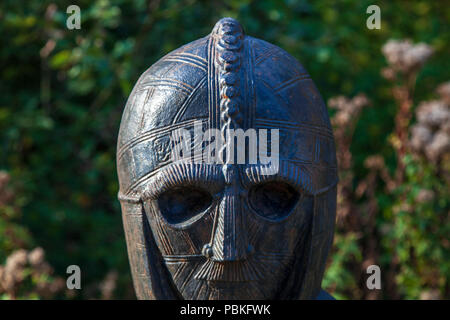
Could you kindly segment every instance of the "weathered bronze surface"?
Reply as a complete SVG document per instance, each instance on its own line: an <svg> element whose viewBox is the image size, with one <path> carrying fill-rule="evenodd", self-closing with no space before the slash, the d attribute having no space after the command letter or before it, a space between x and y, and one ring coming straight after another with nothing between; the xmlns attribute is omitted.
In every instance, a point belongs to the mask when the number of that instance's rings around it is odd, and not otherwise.
<svg viewBox="0 0 450 320"><path fill-rule="evenodd" d="M210 35L186 45L166 55L142 74L130 95L123 114L118 141L117 162L124 227L135 290L139 299L315 299L319 296L327 255L332 243L335 217L337 172L334 141L326 107L317 89L304 67L285 51L264 41L245 35L239 23L232 18L224 18L217 23ZM202 129L215 128L223 132L228 128L280 129L278 174L266 175L262 164L246 164L183 162L171 162L171 136L176 129L184 128L193 132L194 121L201 121ZM206 145L200 141L201 149Z"/></svg>

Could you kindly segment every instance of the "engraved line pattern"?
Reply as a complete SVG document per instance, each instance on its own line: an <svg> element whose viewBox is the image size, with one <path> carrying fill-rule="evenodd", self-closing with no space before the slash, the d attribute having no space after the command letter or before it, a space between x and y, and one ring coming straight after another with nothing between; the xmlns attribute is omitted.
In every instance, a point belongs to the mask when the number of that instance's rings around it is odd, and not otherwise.
<svg viewBox="0 0 450 320"><path fill-rule="evenodd" d="M248 37L246 40L246 46L247 65L248 71L246 72L247 78L247 82L248 100L246 104L248 109L247 116L247 128L253 128L256 115L257 96L255 93L255 83L254 76L255 72L254 49L250 39Z"/></svg>
<svg viewBox="0 0 450 320"><path fill-rule="evenodd" d="M310 74L305 73L298 76L288 80L278 85L277 87L273 88L273 90L277 93L278 93L284 89L294 84L299 81L310 79L311 79L309 75Z"/></svg>
<svg viewBox="0 0 450 320"><path fill-rule="evenodd" d="M198 91L203 88L203 86L207 79L205 76L197 85L189 96L183 103L180 107L178 111L173 120L172 124L174 124L178 122L181 117L182 117L193 99Z"/></svg>
<svg viewBox="0 0 450 320"><path fill-rule="evenodd" d="M177 285L178 289L179 287L179 291L183 293L185 290L187 285L191 280L197 268L197 266L193 267L192 266L189 273L185 278L181 277L178 279L175 280L183 280L182 283L178 284Z"/></svg>
<svg viewBox="0 0 450 320"><path fill-rule="evenodd" d="M140 84L140 85L144 86L148 84L146 83L153 82L164 82L173 83L178 85L188 90L192 90L194 89L191 85L184 82L180 81L176 79L166 78L154 78L152 79L147 79Z"/></svg>
<svg viewBox="0 0 450 320"><path fill-rule="evenodd" d="M255 66L259 65L260 64L265 60L274 54L275 54L276 50L272 48L269 48L267 49L255 59Z"/></svg>
<svg viewBox="0 0 450 320"><path fill-rule="evenodd" d="M146 96L144 100L143 106L145 106L147 103L150 97L153 96L155 89L155 87L151 87L150 90L147 90ZM138 132L141 132L144 126L144 122L146 117L146 113L144 112L143 112L141 118L139 126Z"/></svg>
<svg viewBox="0 0 450 320"><path fill-rule="evenodd" d="M180 53L174 53L171 55L178 56L185 56L190 58L193 59L197 60L198 62L202 64L206 67L207 65L207 60L204 58L200 56L187 52L184 52Z"/></svg>
<svg viewBox="0 0 450 320"><path fill-rule="evenodd" d="M169 58L171 57L164 59L164 61L173 62L178 62L198 68L205 72L207 72L207 69L200 65L195 61L193 60L189 60L185 58Z"/></svg>
<svg viewBox="0 0 450 320"><path fill-rule="evenodd" d="M173 278L178 278L180 274L182 274L183 273L185 269L188 265L187 263L179 263L178 262L179 266L175 273L174 272Z"/></svg>
<svg viewBox="0 0 450 320"><path fill-rule="evenodd" d="M156 224L155 222L156 227L156 231L157 237L160 241L161 244L163 248L162 249L163 254L168 255L173 255L173 246L170 242L170 238L168 236L166 231L163 226L163 223L158 215L154 213L154 209L152 207L152 214L155 216L156 220Z"/></svg>
<svg viewBox="0 0 450 320"><path fill-rule="evenodd" d="M192 54L186 53L174 53L169 56L163 59L163 61L172 61L185 63L201 69L202 70L206 73L207 71L207 61L204 59L198 56Z"/></svg>
<svg viewBox="0 0 450 320"><path fill-rule="evenodd" d="M204 285L203 281L196 281L195 284L196 284L192 294L192 298L195 300L199 300L199 295L202 287L204 287Z"/></svg>
<svg viewBox="0 0 450 320"><path fill-rule="evenodd" d="M216 47L215 45L216 39L212 36L210 36L208 44L208 103L210 124L210 128L218 128L219 123L217 118L218 114L216 111L216 108L218 104L218 97L216 92L217 84L217 75L216 73L214 59Z"/></svg>
<svg viewBox="0 0 450 320"><path fill-rule="evenodd" d="M159 170L163 165L161 165L160 168L155 169L155 170L148 173L144 175L138 179L128 187L124 194L125 196L136 195L138 186L139 186L142 184L143 184L157 174Z"/></svg>
<svg viewBox="0 0 450 320"><path fill-rule="evenodd" d="M282 159L283 161L292 163L296 165L303 166L307 166L313 168L325 169L329 169L333 170L338 168L334 165L328 165L312 161L308 161L297 159L292 159L280 158L280 162Z"/></svg>
<svg viewBox="0 0 450 320"><path fill-rule="evenodd" d="M315 141L314 146L315 144L314 157L313 161L316 162L320 160L320 140L316 137L314 137Z"/></svg>
<svg viewBox="0 0 450 320"><path fill-rule="evenodd" d="M331 129L326 127L313 124L302 123L302 124L280 120L267 119L263 119L259 118L261 119L256 119L256 126L258 127L270 129L281 129L294 130L307 131L326 138L329 139L333 139L333 137Z"/></svg>
<svg viewBox="0 0 450 320"><path fill-rule="evenodd" d="M255 218L250 215L249 219L247 219L248 223L248 227L249 243L254 246L259 241L260 237L264 236L263 232L264 228L263 224L259 223L255 220ZM248 212L249 208L247 208Z"/></svg>
<svg viewBox="0 0 450 320"><path fill-rule="evenodd" d="M197 247L192 240L188 232L187 232L183 230L178 231L180 232L185 242L188 243L188 246L192 252L191 254L198 254L195 252L195 248L197 248Z"/></svg>
<svg viewBox="0 0 450 320"><path fill-rule="evenodd" d="M163 255L164 260L168 263L172 263L186 262L196 260L200 260L204 261L206 259L204 255L200 254L191 254L187 255Z"/></svg>
<svg viewBox="0 0 450 320"><path fill-rule="evenodd" d="M122 146L120 148L117 154L118 159L120 160L125 152L129 149L142 142L144 142L150 139L160 137L169 134L173 130L185 127L189 127L193 126L195 122L200 120L203 124L207 120L199 118L200 119L192 119L170 125L160 128L150 130L142 133L137 136L126 143Z"/></svg>
<svg viewBox="0 0 450 320"><path fill-rule="evenodd" d="M153 86L164 87L168 87L175 88L188 95L191 93L194 88L190 85L180 81L173 79L147 79L139 85L139 90L145 90Z"/></svg>
<svg viewBox="0 0 450 320"><path fill-rule="evenodd" d="M225 238L224 227L224 210L222 200L218 208L217 213L213 239L212 243L213 245L212 249L214 253L218 258L223 259L223 253L222 249L224 244L223 245L224 236ZM227 197L226 201L230 198L228 197ZM223 240L221 242L217 241L219 240Z"/></svg>

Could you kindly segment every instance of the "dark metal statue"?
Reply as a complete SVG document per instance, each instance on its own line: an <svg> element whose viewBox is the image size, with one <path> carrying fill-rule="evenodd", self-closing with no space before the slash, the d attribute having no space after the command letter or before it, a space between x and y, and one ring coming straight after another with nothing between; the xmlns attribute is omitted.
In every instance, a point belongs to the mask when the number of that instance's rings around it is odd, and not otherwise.
<svg viewBox="0 0 450 320"><path fill-rule="evenodd" d="M322 297L321 284L327 256L332 243L335 218L337 173L334 141L326 107L317 89L304 67L285 51L267 42L245 35L241 25L234 19L224 18L217 23L210 35L186 45L166 55L142 74L128 100L123 115L118 139L117 162L124 227L135 290L139 299L314 299ZM278 149L271 147L271 156L277 156L279 161L275 172L267 173L267 166L260 161L245 163L233 162L224 147L230 146L229 130L265 129L279 132ZM174 137L181 128L195 137L184 146L195 148L191 158L175 161L173 157ZM218 149L208 149L215 141L195 134L200 129L220 132L215 137ZM216 162L201 161L206 149L216 156ZM253 151L246 147L246 158Z"/></svg>

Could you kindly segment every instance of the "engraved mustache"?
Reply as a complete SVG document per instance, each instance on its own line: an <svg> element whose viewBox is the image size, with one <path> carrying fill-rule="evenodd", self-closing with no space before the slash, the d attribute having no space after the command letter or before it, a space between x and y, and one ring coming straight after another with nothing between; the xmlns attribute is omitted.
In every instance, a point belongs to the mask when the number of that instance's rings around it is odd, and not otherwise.
<svg viewBox="0 0 450 320"><path fill-rule="evenodd" d="M281 266L286 266L290 264L294 256L292 255L280 253L261 253L250 259L239 261L232 261L222 262L214 261L209 259L201 265L199 271L194 275L194 279L212 281L241 282L262 280ZM165 255L164 259L166 263L178 263L199 262L205 259L202 255Z"/></svg>
<svg viewBox="0 0 450 320"><path fill-rule="evenodd" d="M209 260L204 264L203 264L198 272L194 277L194 279L202 280L215 281L239 282L246 281L255 281L261 278L262 276L259 270L252 263L247 260L243 261L237 261L229 262L225 263Z"/></svg>
<svg viewBox="0 0 450 320"><path fill-rule="evenodd" d="M263 280L271 271L276 270L280 264L286 266L292 261L292 255L275 254L261 254L254 258L241 261L237 261L219 262L211 260L207 260L193 278L200 280L217 281L238 282Z"/></svg>

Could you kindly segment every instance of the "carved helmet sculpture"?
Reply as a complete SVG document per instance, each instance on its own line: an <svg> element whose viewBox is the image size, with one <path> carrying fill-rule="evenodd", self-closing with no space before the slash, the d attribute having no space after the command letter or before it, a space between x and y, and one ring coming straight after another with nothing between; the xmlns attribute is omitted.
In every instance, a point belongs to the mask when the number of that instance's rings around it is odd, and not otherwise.
<svg viewBox="0 0 450 320"><path fill-rule="evenodd" d="M327 256L332 243L335 217L337 172L334 141L326 107L311 78L301 64L279 47L245 35L241 25L234 19L224 18L217 23L210 35L186 45L166 55L142 74L129 97L123 115L118 139L117 162L124 227L135 291L139 299L314 299L319 295ZM270 151L280 159L276 173L265 174L267 167L261 163L233 163L224 152L217 163L194 161L173 161L173 133L182 128L192 132L199 123L202 130L217 129L228 144L226 129L279 130L279 148ZM206 149L207 139L196 139L189 143Z"/></svg>

